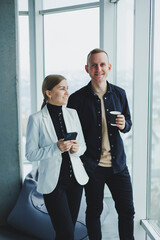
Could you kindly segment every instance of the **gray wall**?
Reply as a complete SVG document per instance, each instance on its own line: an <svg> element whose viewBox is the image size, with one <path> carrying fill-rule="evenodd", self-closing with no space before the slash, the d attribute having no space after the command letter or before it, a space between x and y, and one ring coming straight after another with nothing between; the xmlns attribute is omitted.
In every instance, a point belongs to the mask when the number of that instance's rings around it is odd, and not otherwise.
<svg viewBox="0 0 160 240"><path fill-rule="evenodd" d="M19 141L18 118L18 107L17 82L18 84L17 64L18 60L17 56L17 18L18 16L17 11L16 0L0 0L0 225L4 225L6 221L8 215L15 203L20 190L21 182L20 171L19 148Z"/></svg>

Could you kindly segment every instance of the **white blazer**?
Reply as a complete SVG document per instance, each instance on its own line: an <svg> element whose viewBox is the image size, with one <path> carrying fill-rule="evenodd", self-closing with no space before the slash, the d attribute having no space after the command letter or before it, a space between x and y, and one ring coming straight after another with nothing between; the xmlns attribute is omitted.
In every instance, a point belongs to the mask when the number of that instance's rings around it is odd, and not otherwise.
<svg viewBox="0 0 160 240"><path fill-rule="evenodd" d="M47 194L53 191L57 184L60 172L62 161L62 153L59 149L57 145L58 140L51 118L46 105L42 110L30 116L28 122L26 140L26 156L27 160L32 161L39 161L39 174L37 186L37 191L43 194ZM67 108L62 105L62 110L67 132L78 132L77 139L79 143L79 149L77 153L71 154L69 151L69 154L75 177L77 181L80 185L85 185L88 181L88 176L84 168L81 160L79 157L85 152L86 148L81 126L78 115L76 110Z"/></svg>

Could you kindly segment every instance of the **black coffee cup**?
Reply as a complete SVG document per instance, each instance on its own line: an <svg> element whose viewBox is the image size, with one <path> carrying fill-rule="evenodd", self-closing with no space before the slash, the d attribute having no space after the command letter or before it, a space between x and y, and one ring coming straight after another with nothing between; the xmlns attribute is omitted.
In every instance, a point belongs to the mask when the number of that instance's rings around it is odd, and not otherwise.
<svg viewBox="0 0 160 240"><path fill-rule="evenodd" d="M117 115L120 115L122 113L118 111L110 111L110 123L112 126L116 126L116 121Z"/></svg>

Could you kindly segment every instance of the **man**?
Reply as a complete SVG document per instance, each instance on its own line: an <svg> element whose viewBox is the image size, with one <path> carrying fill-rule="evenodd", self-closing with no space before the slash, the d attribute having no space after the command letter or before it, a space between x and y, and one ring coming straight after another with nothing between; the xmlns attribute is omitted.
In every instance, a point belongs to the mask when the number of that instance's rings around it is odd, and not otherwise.
<svg viewBox="0 0 160 240"><path fill-rule="evenodd" d="M108 185L112 195L118 215L119 236L121 240L133 240L133 226L134 212L132 188L130 177L126 163L126 157L122 140L120 136L120 132L125 133L129 131L132 125L130 117L130 113L125 91L121 88L109 83L107 79L108 74L111 69L107 53L101 49L94 49L88 54L87 61L85 68L91 79L88 85L82 88L71 95L68 102L68 106L77 110L82 126L87 147L87 150L81 158L88 173L90 179L85 188L87 206L86 213L86 223L90 240L98 240L102 239L100 218L103 208L104 187L105 183ZM109 112L114 110L119 111L122 113L116 117L116 126L111 126L110 121L110 114Z"/></svg>

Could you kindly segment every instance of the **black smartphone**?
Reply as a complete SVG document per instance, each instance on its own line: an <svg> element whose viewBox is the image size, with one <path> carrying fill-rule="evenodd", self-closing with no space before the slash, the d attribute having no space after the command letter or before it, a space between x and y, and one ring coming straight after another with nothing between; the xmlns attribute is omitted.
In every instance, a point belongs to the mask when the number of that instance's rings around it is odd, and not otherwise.
<svg viewBox="0 0 160 240"><path fill-rule="evenodd" d="M71 140L75 140L77 136L77 132L69 132L71 133L64 134L64 141Z"/></svg>

